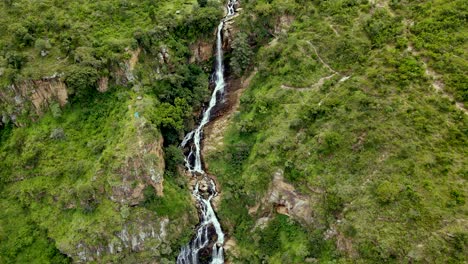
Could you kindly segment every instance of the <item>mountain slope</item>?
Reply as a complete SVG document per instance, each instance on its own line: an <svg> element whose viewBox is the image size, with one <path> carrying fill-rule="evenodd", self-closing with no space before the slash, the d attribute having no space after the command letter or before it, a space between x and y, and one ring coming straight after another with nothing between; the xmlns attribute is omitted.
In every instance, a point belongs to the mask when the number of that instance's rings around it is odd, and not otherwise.
<svg viewBox="0 0 468 264"><path fill-rule="evenodd" d="M234 263L266 262L285 263L324 262L335 259L351 263L388 262L457 263L466 261L467 229L466 181L467 169L467 116L463 104L456 105L453 99L463 103L467 82L459 73L466 72L466 22L466 4L460 2L438 1L431 2L381 1L257 1L244 4L242 14L235 23L248 34L250 43L258 49L254 64L258 71L241 98L239 111L225 133L224 143L209 152L208 163L211 172L217 176L223 191L223 200L219 207L220 219L237 245L228 251ZM443 82L441 92L433 88ZM431 71L437 72L437 80L430 75Z"/></svg>

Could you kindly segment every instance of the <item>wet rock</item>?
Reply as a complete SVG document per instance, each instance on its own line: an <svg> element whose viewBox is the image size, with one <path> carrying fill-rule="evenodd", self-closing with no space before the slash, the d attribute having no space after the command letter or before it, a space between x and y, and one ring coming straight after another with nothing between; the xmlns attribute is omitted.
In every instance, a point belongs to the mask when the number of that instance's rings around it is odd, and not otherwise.
<svg viewBox="0 0 468 264"><path fill-rule="evenodd" d="M204 193L208 192L209 188L207 184L205 183L207 182L202 181L204 182L201 182L199 186L199 190L203 193Z"/></svg>
<svg viewBox="0 0 468 264"><path fill-rule="evenodd" d="M227 51L231 49L231 46L237 32L239 32L239 30L235 25L233 18L229 19L231 20L226 21L226 22L223 29L223 50Z"/></svg>

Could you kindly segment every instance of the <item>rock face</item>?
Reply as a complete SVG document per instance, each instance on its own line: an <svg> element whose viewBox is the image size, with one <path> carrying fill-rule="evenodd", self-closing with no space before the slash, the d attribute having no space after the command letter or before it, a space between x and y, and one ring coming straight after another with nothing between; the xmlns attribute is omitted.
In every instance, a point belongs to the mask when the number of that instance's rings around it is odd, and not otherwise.
<svg viewBox="0 0 468 264"><path fill-rule="evenodd" d="M196 216L195 212L190 212L176 219L161 216L152 211L142 207L148 188L158 196L163 196L163 175L165 167L163 151L163 140L159 131L142 117L134 117L133 126L124 133L125 141L114 150L116 162L116 168L106 175L109 186L108 190L105 194L108 198L120 212L120 216L114 217L113 222L105 227L105 231L97 232L94 228L87 231L91 239L82 239L63 246L59 246L60 251L68 255L77 263L87 263L91 262L104 263L122 263L123 258L130 256L136 258L128 263L151 263L168 262L163 258L172 253L175 239L179 237L185 228L191 225L190 221L195 220ZM137 106L129 108L130 112L140 110ZM104 175L96 175L95 178L104 177ZM120 157L117 153L123 153Z"/></svg>
<svg viewBox="0 0 468 264"><path fill-rule="evenodd" d="M56 73L51 76L42 78L37 80L26 80L11 85L0 90L0 126L10 120L18 126L23 125L16 121L17 116L26 111L33 113L40 117L53 103L57 103L62 107L68 103L68 94L67 87L61 75ZM137 63L141 48L134 51L126 51L131 55L130 59L122 63L118 68L113 70L111 74L112 81L120 85L124 85L134 80L133 71ZM109 85L109 77L105 76L98 79L97 88L99 92L107 92Z"/></svg>
<svg viewBox="0 0 468 264"><path fill-rule="evenodd" d="M313 214L311 205L310 198L297 192L294 187L290 184L285 182L282 171L277 171L274 176L272 184L266 197L268 203L273 204L275 207L277 212L281 214L289 215L297 219L309 224L314 223Z"/></svg>
<svg viewBox="0 0 468 264"><path fill-rule="evenodd" d="M287 33L287 32L294 20L294 16L288 15L278 16L274 29L274 33L275 35L279 34L283 34Z"/></svg>
<svg viewBox="0 0 468 264"><path fill-rule="evenodd" d="M119 183L112 187L112 195L110 199L115 202L125 205L134 206L140 204L144 199L143 190L148 186L153 186L155 193L159 196L163 196L163 176L165 168L163 149L163 139L159 132L154 128L148 126L144 118L139 118L135 121L136 135L131 139L136 141L134 148L128 149L126 157L122 160L121 165L115 172L118 175L120 175ZM158 135L149 137L149 134Z"/></svg>
<svg viewBox="0 0 468 264"><path fill-rule="evenodd" d="M21 103L25 101L31 101L35 111L38 115L42 113L43 109L51 103L55 101L59 103L63 107L67 102L68 96L65 83L57 76L53 76L48 78L44 78L40 80L33 80L23 81L17 84L10 86L11 91L14 93L15 102L16 104ZM8 98L2 94L3 101Z"/></svg>
<svg viewBox="0 0 468 264"><path fill-rule="evenodd" d="M213 55L213 46L212 41L208 41L198 40L197 42L191 45L190 46L190 50L192 55L189 61L191 63L195 63L205 62L209 60Z"/></svg>
<svg viewBox="0 0 468 264"><path fill-rule="evenodd" d="M235 19L238 15L237 13L236 15L229 17L226 21L223 30L223 50L228 51L231 49L231 46L236 34L240 31L239 30L235 25Z"/></svg>
<svg viewBox="0 0 468 264"><path fill-rule="evenodd" d="M150 215L139 215L139 218L135 218L128 221L122 225L121 229L111 234L101 234L99 239L100 243L96 245L89 245L82 241L71 250L72 254L68 255L77 263L84 263L95 262L102 263L104 259L109 259L110 255L118 256L122 256L130 253L137 254L144 251L144 253L154 259L158 259L162 255L170 254L173 251L169 245L168 234L174 227L167 218L158 219Z"/></svg>
<svg viewBox="0 0 468 264"><path fill-rule="evenodd" d="M22 125L16 120L17 116L25 111L29 111L38 116L42 115L45 109L55 102L57 102L60 106L64 106L67 103L68 97L67 89L65 84L56 73L54 76L43 78L39 80L29 80L20 82L12 85L0 91L0 114L2 117L0 120L0 124L8 122L10 120L18 126Z"/></svg>

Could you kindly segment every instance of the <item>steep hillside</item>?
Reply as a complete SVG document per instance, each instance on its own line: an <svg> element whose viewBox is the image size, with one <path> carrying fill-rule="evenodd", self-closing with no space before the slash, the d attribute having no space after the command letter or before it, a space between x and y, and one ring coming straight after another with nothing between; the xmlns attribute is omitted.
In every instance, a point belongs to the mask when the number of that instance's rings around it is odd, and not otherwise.
<svg viewBox="0 0 468 264"><path fill-rule="evenodd" d="M347 263L462 263L467 260L468 226L466 196L468 122L465 106L467 83L466 25L467 5L461 1L251 1L244 3L242 14L235 21L242 33L237 35L240 42L243 37L256 51L253 64L243 75L255 74L241 98L238 112L233 114L223 142L209 146L207 162L211 173L217 176L223 192L218 214L230 238L227 251L232 263L311 263L337 260ZM231 66L246 52L240 47L234 50Z"/></svg>
<svg viewBox="0 0 468 264"><path fill-rule="evenodd" d="M181 246L190 239L191 231L197 222L197 214L187 190L187 179L181 176L177 167L184 159L178 146L181 135L194 123L194 112L198 112L209 94L208 87L211 51L212 33L222 14L221 3L211 2L201 7L196 1L1 1L0 7L0 146L0 263L74 263L95 262L134 263L173 262Z"/></svg>
<svg viewBox="0 0 468 264"><path fill-rule="evenodd" d="M193 0L36 0L5 0L0 3L0 263L174 263L180 252L189 252L179 260L191 259L195 250L203 249L196 259L207 264L213 259L228 263L465 263L468 259L468 185L468 98L467 25L468 5L463 0L329 0L247 0L243 1ZM227 83L225 97L213 93L214 107L206 107L213 87ZM193 159L194 144L203 153ZM188 245L199 237L206 245ZM180 145L185 135L189 134L186 144ZM202 139L194 136L198 128Z"/></svg>

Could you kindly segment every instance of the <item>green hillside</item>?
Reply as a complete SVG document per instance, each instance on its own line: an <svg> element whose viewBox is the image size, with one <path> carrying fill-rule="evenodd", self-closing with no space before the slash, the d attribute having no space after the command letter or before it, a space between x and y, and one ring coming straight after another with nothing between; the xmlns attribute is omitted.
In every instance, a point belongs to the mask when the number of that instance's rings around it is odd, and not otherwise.
<svg viewBox="0 0 468 264"><path fill-rule="evenodd" d="M211 172L218 176L225 193L220 209L220 219L237 241L238 249L231 254L234 260L244 263L336 263L462 263L467 260L467 156L468 122L466 110L457 108L453 99L463 103L467 89L466 25L467 5L462 1L378 1L374 4L362 1L249 1L237 22L258 50L250 71L258 71L240 99L240 107L225 135L223 148L210 152L209 162ZM273 175L279 172L301 194L306 196L311 205L313 222L305 225L292 211L290 219L276 212L282 202L265 205L265 199L270 199ZM437 92L433 86L434 81L444 83L443 92ZM265 228L259 228L259 224L266 216L269 220ZM280 26L289 27L288 32L274 32ZM437 72L437 79L427 74L427 70ZM280 21L295 20L290 26ZM291 197L283 197L287 204Z"/></svg>
<svg viewBox="0 0 468 264"><path fill-rule="evenodd" d="M207 172L215 178L220 195L213 203L227 240L224 246L227 263L464 263L468 261L468 114L468 23L468 3L460 0L329 0L240 0L236 15L228 21L222 33L228 89L225 108L205 131L204 158ZM210 96L216 27L223 16L224 1L210 0L78 0L5 0L0 2L0 263L174 263L181 247L189 242L198 223L197 210L190 190L194 179L184 172L184 155L179 146L185 134L193 129ZM232 94L240 95L238 107L234 101Z"/></svg>

